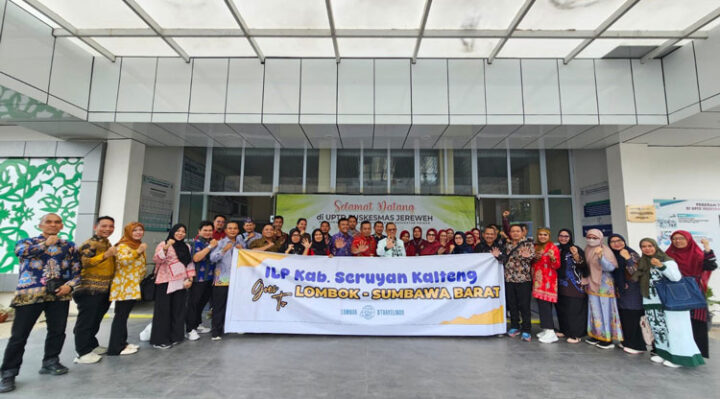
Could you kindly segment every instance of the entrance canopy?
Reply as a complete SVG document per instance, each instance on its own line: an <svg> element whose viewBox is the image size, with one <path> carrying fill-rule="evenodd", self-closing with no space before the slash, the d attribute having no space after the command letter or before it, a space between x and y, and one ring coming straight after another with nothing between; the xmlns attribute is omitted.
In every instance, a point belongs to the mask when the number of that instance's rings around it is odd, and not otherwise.
<svg viewBox="0 0 720 399"><path fill-rule="evenodd" d="M119 56L160 56L181 57L187 61L193 57L270 57L399 58L486 58L491 62L496 58L562 58L566 63L575 58L629 57L648 59L662 56L689 38L704 38L717 23L716 18L720 13L720 3L716 0L694 0L690 2L669 0L324 0L12 0L40 17L53 28L55 37L74 37L92 51L113 60Z"/></svg>
<svg viewBox="0 0 720 399"><path fill-rule="evenodd" d="M351 149L601 149L623 142L665 146L704 146L720 144L720 82L716 57L720 49L720 0L434 0L0 0L0 126L0 139L21 141L29 138L70 140L131 138L150 146L324 148Z"/></svg>

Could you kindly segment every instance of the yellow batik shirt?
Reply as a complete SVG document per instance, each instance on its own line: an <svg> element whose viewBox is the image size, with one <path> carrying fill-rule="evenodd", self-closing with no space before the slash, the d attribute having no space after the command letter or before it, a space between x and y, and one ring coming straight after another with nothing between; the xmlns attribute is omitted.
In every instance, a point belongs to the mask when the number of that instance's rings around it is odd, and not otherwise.
<svg viewBox="0 0 720 399"><path fill-rule="evenodd" d="M117 252L115 258L115 273L111 284L110 293L110 301L136 300L141 299L140 283L146 274L146 257L145 253L139 253L125 244L121 244L117 246Z"/></svg>

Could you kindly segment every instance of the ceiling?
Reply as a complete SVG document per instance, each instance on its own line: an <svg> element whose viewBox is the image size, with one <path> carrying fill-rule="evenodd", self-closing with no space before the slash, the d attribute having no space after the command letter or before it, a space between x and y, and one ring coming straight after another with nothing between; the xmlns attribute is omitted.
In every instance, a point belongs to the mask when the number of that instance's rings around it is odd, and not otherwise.
<svg viewBox="0 0 720 399"><path fill-rule="evenodd" d="M80 46L96 55L114 59L119 56L152 56L192 58L199 57L316 57L350 58L354 57L433 58L487 58L491 62L496 58L564 58L566 63L575 58L602 58L620 48L626 54L645 59L661 56L690 39L703 39L719 22L720 0L513 0L153 0L12 0L51 26L56 37L70 37Z"/></svg>
<svg viewBox="0 0 720 399"><path fill-rule="evenodd" d="M130 138L151 146L273 147L277 145L287 148L387 148L471 148L486 149L497 148L528 149L601 149L621 142L646 144L654 146L720 146L720 106L668 125L416 125L406 124L344 125L203 123L134 123L43 120L8 122L0 125L0 140L106 140Z"/></svg>

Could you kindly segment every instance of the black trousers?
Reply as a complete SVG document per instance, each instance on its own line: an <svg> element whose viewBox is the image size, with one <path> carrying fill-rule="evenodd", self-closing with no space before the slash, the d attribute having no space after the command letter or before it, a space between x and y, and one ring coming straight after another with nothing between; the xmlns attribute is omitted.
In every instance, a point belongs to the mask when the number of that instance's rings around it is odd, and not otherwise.
<svg viewBox="0 0 720 399"><path fill-rule="evenodd" d="M224 325L225 321L227 300L229 288L228 286L213 286L212 301L212 305L213 309L212 314L212 330L211 334L213 337L222 336L224 333Z"/></svg>
<svg viewBox="0 0 720 399"><path fill-rule="evenodd" d="M108 293L102 294L79 294L74 297L78 310L78 314L73 332L75 337L75 345L78 356L84 356L100 345L96 337L98 332L103 318L110 306L109 297Z"/></svg>
<svg viewBox="0 0 720 399"><path fill-rule="evenodd" d="M618 310L619 314L624 338L622 342L623 346L640 351L644 351L648 348L643 338L642 329L640 326L640 321L645 312L644 310L636 310L619 308Z"/></svg>
<svg viewBox="0 0 720 399"><path fill-rule="evenodd" d="M186 332L193 330L199 326L202 322L202 312L205 306L209 301L212 295L213 281L205 281L203 282L194 282L189 290L188 306L186 320Z"/></svg>
<svg viewBox="0 0 720 399"><path fill-rule="evenodd" d="M186 306L187 290L183 289L167 294L168 283L165 283L156 285L154 308L150 343L153 345L167 345L180 342L184 340L185 328L184 330L185 317L187 310Z"/></svg>
<svg viewBox="0 0 720 399"><path fill-rule="evenodd" d="M553 303L545 300L537 299L539 315L541 327L543 329L550 329L554 330L555 326L553 315Z"/></svg>
<svg viewBox="0 0 720 399"><path fill-rule="evenodd" d="M510 313L511 323L511 328L523 330L522 332L530 333L531 329L531 311L530 306L531 302L532 284L531 282L516 283L510 282L505 282L506 292L506 305ZM520 317L522 317L522 328L520 324Z"/></svg>
<svg viewBox="0 0 720 399"><path fill-rule="evenodd" d="M647 350L647 345L645 344L645 340L642 335L642 329L640 326L640 320L645 314L645 310L638 310L618 308L618 313L620 313L620 323L623 328L623 345L631 349L635 349L637 351L643 351Z"/></svg>
<svg viewBox="0 0 720 399"><path fill-rule="evenodd" d="M68 319L69 301L53 301L15 307L15 316L11 330L11 336L6 347L2 364L0 368L2 377L17 376L21 365L26 343L34 325L42 312L45 312L47 331L44 350L43 365L58 363L60 354L66 336L65 332Z"/></svg>
<svg viewBox="0 0 720 399"><path fill-rule="evenodd" d="M709 358L709 349L708 326L708 321L702 321L691 318L691 322L694 339L701 353L704 358Z"/></svg>
<svg viewBox="0 0 720 399"><path fill-rule="evenodd" d="M585 336L587 332L587 328L588 308L587 297L576 297L559 295L556 307L559 325L559 331L569 338L581 338Z"/></svg>
<svg viewBox="0 0 720 399"><path fill-rule="evenodd" d="M115 304L114 314L108 347L107 355L119 355L122 350L124 350L128 343L127 340L127 321L136 301L134 300L126 300L122 301L116 301Z"/></svg>

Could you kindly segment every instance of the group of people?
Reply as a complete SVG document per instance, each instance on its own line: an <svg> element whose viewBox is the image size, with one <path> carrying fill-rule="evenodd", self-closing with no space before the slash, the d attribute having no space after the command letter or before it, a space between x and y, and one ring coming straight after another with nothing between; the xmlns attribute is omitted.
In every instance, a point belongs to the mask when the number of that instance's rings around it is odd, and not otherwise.
<svg viewBox="0 0 720 399"><path fill-rule="evenodd" d="M395 257L477 253L490 253L504 267L506 303L511 322L507 335L531 342L531 297L537 300L541 329L538 337L541 343L551 343L565 337L570 344L585 341L602 349L612 348L617 341L629 355L643 353L652 342L652 361L672 367L701 365L708 356L708 308L674 312L665 309L654 285L663 279L676 281L687 275L693 277L705 292L711 271L717 268L714 254L705 238L701 249L688 231L673 232L671 247L664 253L650 237L640 241L641 254L630 248L623 236L612 234L605 245L601 230L588 230L584 250L575 245L571 230L561 229L554 245L549 228L540 228L533 240L525 225L509 223L509 211L503 213L503 224L465 231L427 229L424 239L420 226L397 234L396 224L364 221L359 224L355 216L338 219L338 232L331 235L328 221L308 234L306 219L301 218L289 232L283 232L284 219L278 215L258 232L252 219L231 222L221 215L199 224L195 238L184 224L176 224L154 249L154 308L150 339L153 348L168 349L186 339L195 340L209 332L212 340L222 340L230 279L232 249L250 249L298 255ZM141 282L147 277L147 244L143 242L144 226L136 221L125 225L121 239L113 245L109 240L115 229L113 217L103 216L95 220L93 237L78 246L60 236L64 223L58 214L43 215L38 227L43 234L18 241L15 252L20 264L18 287L11 304L16 313L1 367L0 392L13 391L29 334L41 313L45 313L48 329L40 374L61 375L69 371L58 359L64 343L70 298L77 303L78 315L73 329L76 355L73 363L90 364L99 362L103 355L132 355L140 348L127 340L127 320L136 302L141 299ZM113 301L115 305L108 347L101 346L96 338L102 320ZM212 310L211 329L202 325L202 311L209 304ZM560 325L554 325L553 306Z"/></svg>

